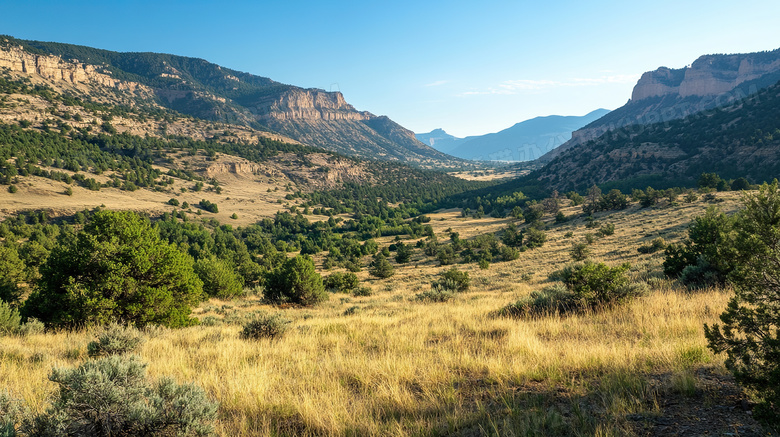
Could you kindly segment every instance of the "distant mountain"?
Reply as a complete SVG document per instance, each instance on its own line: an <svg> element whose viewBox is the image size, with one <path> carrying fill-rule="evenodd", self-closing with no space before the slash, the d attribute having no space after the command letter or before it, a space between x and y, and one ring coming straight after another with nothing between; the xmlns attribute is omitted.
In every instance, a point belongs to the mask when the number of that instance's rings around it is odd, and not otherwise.
<svg viewBox="0 0 780 437"><path fill-rule="evenodd" d="M464 161L455 159L417 141L413 133L388 118L357 110L345 101L341 93L286 85L266 78L225 68L201 59L154 53L121 53L81 46L57 43L19 40L0 36L0 66L12 71L34 74L70 83L73 92L89 99L113 99L114 103L163 107L204 120L244 125L260 130L274 131L305 144L359 157L406 162L415 165L431 167L460 166Z"/></svg>
<svg viewBox="0 0 780 437"><path fill-rule="evenodd" d="M654 71L644 73L634 88L631 98L623 107L617 109L573 133L572 138L560 147L553 150L540 159L544 162L548 162L564 151L577 145L599 137L606 131L633 125L643 125L680 119L704 110L731 104L774 84L780 80L780 49L773 51L743 54L719 55L707 55L699 57L692 65L679 69L660 68Z"/></svg>
<svg viewBox="0 0 780 437"><path fill-rule="evenodd" d="M474 160L495 161L528 161L536 159L567 141L571 138L572 132L609 113L607 109L599 109L582 116L559 116L555 115L535 118L518 123L500 132L463 138L457 138L439 129L426 134L415 134L419 140L441 151L457 157Z"/></svg>
<svg viewBox="0 0 780 437"><path fill-rule="evenodd" d="M458 138L445 132L443 129L439 128L427 133L415 134L416 138L423 143L432 147L441 152L449 154L449 151L456 147L459 142L463 141L463 138Z"/></svg>

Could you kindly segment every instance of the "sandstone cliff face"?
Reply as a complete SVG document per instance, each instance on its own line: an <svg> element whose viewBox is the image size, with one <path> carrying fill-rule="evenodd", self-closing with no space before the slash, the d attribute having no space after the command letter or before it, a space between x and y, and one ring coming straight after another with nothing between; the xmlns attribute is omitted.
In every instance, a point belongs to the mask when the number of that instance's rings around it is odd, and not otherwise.
<svg viewBox="0 0 780 437"><path fill-rule="evenodd" d="M718 95L729 92L743 83L757 79L766 74L780 70L780 53L773 56L769 53L760 53L756 54L722 55L709 55L700 57L690 67L675 70L663 67L651 72L644 73L633 90L632 100L640 100L652 97L659 97L669 95L676 95L682 98L693 96L701 97Z"/></svg>
<svg viewBox="0 0 780 437"><path fill-rule="evenodd" d="M37 75L49 80L62 81L72 84L93 83L102 86L114 88L125 91L135 91L145 87L137 83L118 80L99 70L97 66L71 61L66 61L58 56L34 54L26 51L21 47L7 46L0 46L0 68L5 68L11 71Z"/></svg>
<svg viewBox="0 0 780 437"><path fill-rule="evenodd" d="M269 119L278 121L291 120L323 120L327 121L346 120L354 120L358 121L371 119L373 115L367 112L359 112L351 105L347 103L340 92L327 92L323 90L309 89L288 89L276 98L258 102L253 111L260 120Z"/></svg>

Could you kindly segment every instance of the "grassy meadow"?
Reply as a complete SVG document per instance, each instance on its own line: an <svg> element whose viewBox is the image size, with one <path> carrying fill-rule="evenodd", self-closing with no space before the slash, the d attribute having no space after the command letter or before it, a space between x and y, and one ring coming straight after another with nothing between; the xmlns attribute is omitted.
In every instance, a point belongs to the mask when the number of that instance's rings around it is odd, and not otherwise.
<svg viewBox="0 0 780 437"><path fill-rule="evenodd" d="M194 311L203 324L185 329L149 329L139 353L153 378L168 376L203 387L220 405L217 433L224 436L289 435L433 436L438 435L644 435L634 417L651 418L665 415L665 397L689 398L705 407L718 405L718 393L702 374L728 378L721 356L715 356L707 349L701 325L716 322L730 297L730 290L714 289L691 291L662 276L663 251L647 255L638 254L637 247L661 236L668 242L681 239L691 218L703 213L710 204L700 201L642 209L635 204L622 211L595 214L598 224L614 223L615 234L598 238L590 245L591 259L613 265L630 262L632 280L647 283L650 292L635 301L603 310L565 315L553 314L520 319L495 316L496 310L546 286L548 274L570 262L569 248L599 228L588 228L578 206L563 208L565 215L580 217L560 224L550 223L545 246L522 253L516 261L497 263L482 271L476 264L455 265L472 276L471 288L447 303L427 303L414 299L446 268L418 253L411 263L396 267L396 275L383 281L369 277L365 269L358 274L373 295L362 297L334 293L326 303L310 308L285 308L267 305L255 294L231 301L209 300ZM93 330L0 337L0 385L41 412L56 386L46 379L52 367L72 367L86 359L86 344L96 336ZM449 227L465 238L502 229L511 219L466 219L455 210L430 214L436 235L444 242ZM248 341L238 337L244 322L260 313L280 313L292 322L285 336L272 340ZM722 211L735 211L739 204L737 193L717 193ZM392 240L386 238L379 241L382 247Z"/></svg>

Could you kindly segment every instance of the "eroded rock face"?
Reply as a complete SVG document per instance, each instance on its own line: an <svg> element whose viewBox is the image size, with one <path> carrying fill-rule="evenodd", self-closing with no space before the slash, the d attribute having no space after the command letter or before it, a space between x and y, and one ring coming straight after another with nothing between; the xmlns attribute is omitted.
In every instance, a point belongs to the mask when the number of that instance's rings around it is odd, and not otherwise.
<svg viewBox="0 0 780 437"><path fill-rule="evenodd" d="M58 56L33 54L26 51L21 47L0 47L0 68L5 68L11 71L38 75L46 79L67 82L71 84L87 83L91 82L103 86L115 88L122 90L135 91L142 87L139 83L123 81L111 77L107 72L100 71L96 66L73 61L66 61Z"/></svg>
<svg viewBox="0 0 780 437"><path fill-rule="evenodd" d="M689 67L681 69L671 69L663 67L651 72L644 73L633 90L632 100L639 100L670 95L676 95L682 98L693 96L701 97L714 96L729 92L743 83L757 79L767 74L780 70L780 53L771 52L767 53L729 55L708 55L700 57Z"/></svg>
<svg viewBox="0 0 780 437"><path fill-rule="evenodd" d="M324 120L328 121L343 120L368 120L374 116L370 113L357 111L353 106L347 103L340 92L327 92L323 90L311 89L292 89L284 92L276 98L258 102L253 109L260 119L268 118L279 121L298 120Z"/></svg>

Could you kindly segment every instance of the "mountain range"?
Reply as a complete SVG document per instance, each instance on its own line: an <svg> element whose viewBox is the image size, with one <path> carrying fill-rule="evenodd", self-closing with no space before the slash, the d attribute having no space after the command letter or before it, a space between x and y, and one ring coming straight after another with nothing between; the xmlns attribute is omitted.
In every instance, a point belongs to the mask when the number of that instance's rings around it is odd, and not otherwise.
<svg viewBox="0 0 780 437"><path fill-rule="evenodd" d="M101 98L114 104L164 108L200 119L246 126L261 131L272 131L304 144L353 156L374 159L400 161L419 166L440 168L464 165L463 161L455 159L419 142L411 132L384 116L377 116L366 111L358 111L346 101L340 92L329 92L319 89L306 89L277 82L271 79L229 69L200 59L157 53L122 53L68 44L20 40L5 36L0 38L0 67L10 71L34 74L68 84L68 92L89 99Z"/></svg>
<svg viewBox="0 0 780 437"><path fill-rule="evenodd" d="M631 97L625 105L594 121L573 133L572 139L542 157L541 162L548 162L564 151L598 137L608 131L634 125L638 126L681 119L698 112L732 104L780 81L780 49L772 51L742 54L718 54L701 56L688 67L677 69L662 67L643 74L634 88Z"/></svg>
<svg viewBox="0 0 780 437"><path fill-rule="evenodd" d="M534 118L521 122L501 131L484 135L458 138L448 134L443 129L437 129L427 133L415 134L418 140L442 152L464 159L487 161L529 161L537 159L543 155L571 139L572 132L608 114L610 110L602 109L597 109L583 116L562 116L554 115Z"/></svg>

